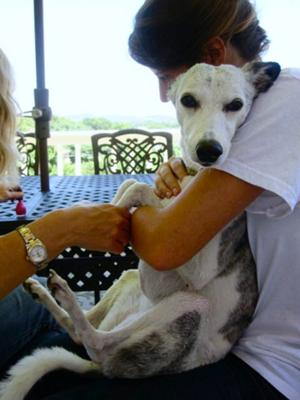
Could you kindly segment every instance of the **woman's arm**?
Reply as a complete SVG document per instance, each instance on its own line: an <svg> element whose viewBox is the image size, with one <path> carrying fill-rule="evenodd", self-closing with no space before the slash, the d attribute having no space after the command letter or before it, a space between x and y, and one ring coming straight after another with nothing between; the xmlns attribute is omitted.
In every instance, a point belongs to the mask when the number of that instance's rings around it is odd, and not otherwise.
<svg viewBox="0 0 300 400"><path fill-rule="evenodd" d="M156 209L146 206L139 209L134 213L132 220L132 241L134 249L140 256L157 270L165 270L177 268L195 255L219 231L231 220L242 212L263 190L227 173L213 169L208 169L201 174L198 174L186 190L178 195L172 204L162 209Z"/></svg>
<svg viewBox="0 0 300 400"><path fill-rule="evenodd" d="M89 204L72 207L51 212L40 219L33 222L28 225L35 236L41 240L45 245L47 249L49 260L51 260L63 251L66 247L75 246L101 251L121 252L129 240L130 222L130 215L127 209L117 207L110 205L101 205ZM15 287L35 272L35 267L31 262L26 259L27 255L23 240L17 232L14 231L6 235L0 236L0 298L4 296L8 293Z"/></svg>

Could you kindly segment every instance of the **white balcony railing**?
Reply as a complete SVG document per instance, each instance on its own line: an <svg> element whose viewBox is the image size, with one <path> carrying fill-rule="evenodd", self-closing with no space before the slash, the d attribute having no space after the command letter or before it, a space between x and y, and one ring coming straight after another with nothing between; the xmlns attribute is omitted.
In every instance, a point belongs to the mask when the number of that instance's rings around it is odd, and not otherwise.
<svg viewBox="0 0 300 400"><path fill-rule="evenodd" d="M66 145L74 145L75 149L75 175L82 175L82 146L87 145L91 146L91 136L96 133L102 132L98 130L96 131L77 131L55 132L51 132L51 136L48 140L48 145L54 147L57 153L57 175L62 176L64 175L64 169L66 162L69 162L69 154L66 150ZM174 146L179 146L179 129L160 129L165 130L173 134L173 142ZM91 160L92 158L92 148L91 151Z"/></svg>

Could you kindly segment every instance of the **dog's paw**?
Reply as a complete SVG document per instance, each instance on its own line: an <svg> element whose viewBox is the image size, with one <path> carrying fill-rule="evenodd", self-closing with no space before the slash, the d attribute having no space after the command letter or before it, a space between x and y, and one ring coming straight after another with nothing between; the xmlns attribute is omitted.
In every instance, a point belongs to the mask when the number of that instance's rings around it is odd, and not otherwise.
<svg viewBox="0 0 300 400"><path fill-rule="evenodd" d="M32 278L29 278L23 282L23 287L33 298L34 299L38 301L43 301L43 299L47 296L49 296L49 294L47 290L41 283L36 280Z"/></svg>
<svg viewBox="0 0 300 400"><path fill-rule="evenodd" d="M156 196L152 187L144 183L138 182L130 185L118 201L118 205L129 208L137 207L145 205L148 205L156 207L162 207L160 199Z"/></svg>
<svg viewBox="0 0 300 400"><path fill-rule="evenodd" d="M116 193L114 197L111 202L111 203L116 205L120 205L119 202L123 195L127 190L130 186L134 185L137 181L134 179L127 179L121 184Z"/></svg>
<svg viewBox="0 0 300 400"><path fill-rule="evenodd" d="M67 282L62 278L53 270L51 268L49 275L47 284L49 289L50 289L52 295L57 301L60 305L63 308L67 311L72 309L72 308L76 303L76 299L74 294L70 288Z"/></svg>

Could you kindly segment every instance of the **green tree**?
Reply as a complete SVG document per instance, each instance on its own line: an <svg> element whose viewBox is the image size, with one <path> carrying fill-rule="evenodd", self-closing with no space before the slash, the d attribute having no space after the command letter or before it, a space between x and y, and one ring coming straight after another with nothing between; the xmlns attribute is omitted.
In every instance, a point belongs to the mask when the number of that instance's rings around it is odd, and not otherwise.
<svg viewBox="0 0 300 400"><path fill-rule="evenodd" d="M18 117L17 120L17 130L19 130L21 132L26 133L33 132L35 129L35 124L33 119L32 118L22 117Z"/></svg>
<svg viewBox="0 0 300 400"><path fill-rule="evenodd" d="M88 127L88 128L93 130L106 129L112 129L112 122L104 118L86 118L82 121L84 125L84 126Z"/></svg>
<svg viewBox="0 0 300 400"><path fill-rule="evenodd" d="M80 121L76 121L65 117L53 116L50 122L50 127L52 131L63 131L76 130L80 130L84 129L84 124Z"/></svg>

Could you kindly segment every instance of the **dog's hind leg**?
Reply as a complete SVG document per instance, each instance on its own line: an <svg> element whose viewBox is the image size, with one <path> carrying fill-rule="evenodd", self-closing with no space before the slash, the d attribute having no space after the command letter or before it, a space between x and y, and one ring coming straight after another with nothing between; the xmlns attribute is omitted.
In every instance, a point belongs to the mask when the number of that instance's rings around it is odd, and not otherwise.
<svg viewBox="0 0 300 400"><path fill-rule="evenodd" d="M177 292L164 299L153 307L145 311L133 315L128 313L128 317L110 331L96 330L89 322L80 308L71 290L65 281L56 274L51 277L51 284L55 290L55 295L72 319L76 331L92 360L102 365L103 371L109 376L122 376L127 377L151 375L164 368L168 371L178 368L184 368L182 361L178 357L179 352L183 358L186 353L187 349L194 345L196 339L201 317L207 313L208 301L194 292ZM148 353L152 353L157 346L155 351L157 362L153 363ZM146 363L145 368L141 370L140 363ZM185 345L185 340L189 341L189 346ZM160 344L161 349L159 350L157 340ZM138 365L138 371L133 369ZM132 358L127 355L128 351ZM149 360L144 362L145 358Z"/></svg>
<svg viewBox="0 0 300 400"><path fill-rule="evenodd" d="M138 378L164 373L173 373L192 368L196 366L198 361L195 356L195 345L199 337L199 331L201 324L205 320L208 310L208 303L206 299L200 297L197 293L187 292L178 292L166 298L149 310L128 320L110 332L95 331L93 343L87 341L85 337L81 338L88 351L90 345L96 344L97 348L93 351L98 357L95 361L101 363L103 373L108 376L113 377Z"/></svg>
<svg viewBox="0 0 300 400"><path fill-rule="evenodd" d="M50 294L46 288L36 280L32 278L28 278L23 284L25 290L37 301L44 305L49 311L60 325L61 327L65 329L73 340L77 343L81 344L81 340L79 338L76 334L73 323L67 312L63 308L59 306L55 300Z"/></svg>
<svg viewBox="0 0 300 400"><path fill-rule="evenodd" d="M107 359L113 356L123 342L123 347L133 347L148 338L156 335L160 336L160 331L169 332L169 340L173 336L171 326L181 318L188 319L192 314L192 319L198 320L198 326L200 322L200 316L206 314L208 307L208 303L206 299L200 297L197 293L191 292L177 292L164 299L154 306L143 311L136 311L133 315L131 309L126 313L126 319L124 319L110 331L100 330L96 330L87 319L76 301L73 294L65 281L55 274L51 279L51 286L55 288L55 295L72 319L77 335L81 338L82 342L91 358L94 362L101 363L106 363ZM182 331L186 332L190 329L186 325ZM175 351L168 352L170 360L170 354Z"/></svg>
<svg viewBox="0 0 300 400"><path fill-rule="evenodd" d="M135 302L135 298L140 296L141 293L139 275L139 271L136 269L124 271L118 280L108 289L103 297L97 304L85 313L85 315L91 325L97 328L99 327L104 330L111 330L116 325L120 323L129 314L123 310L126 308L126 303L130 302L128 306L132 313L136 311L134 307L137 302Z"/></svg>

